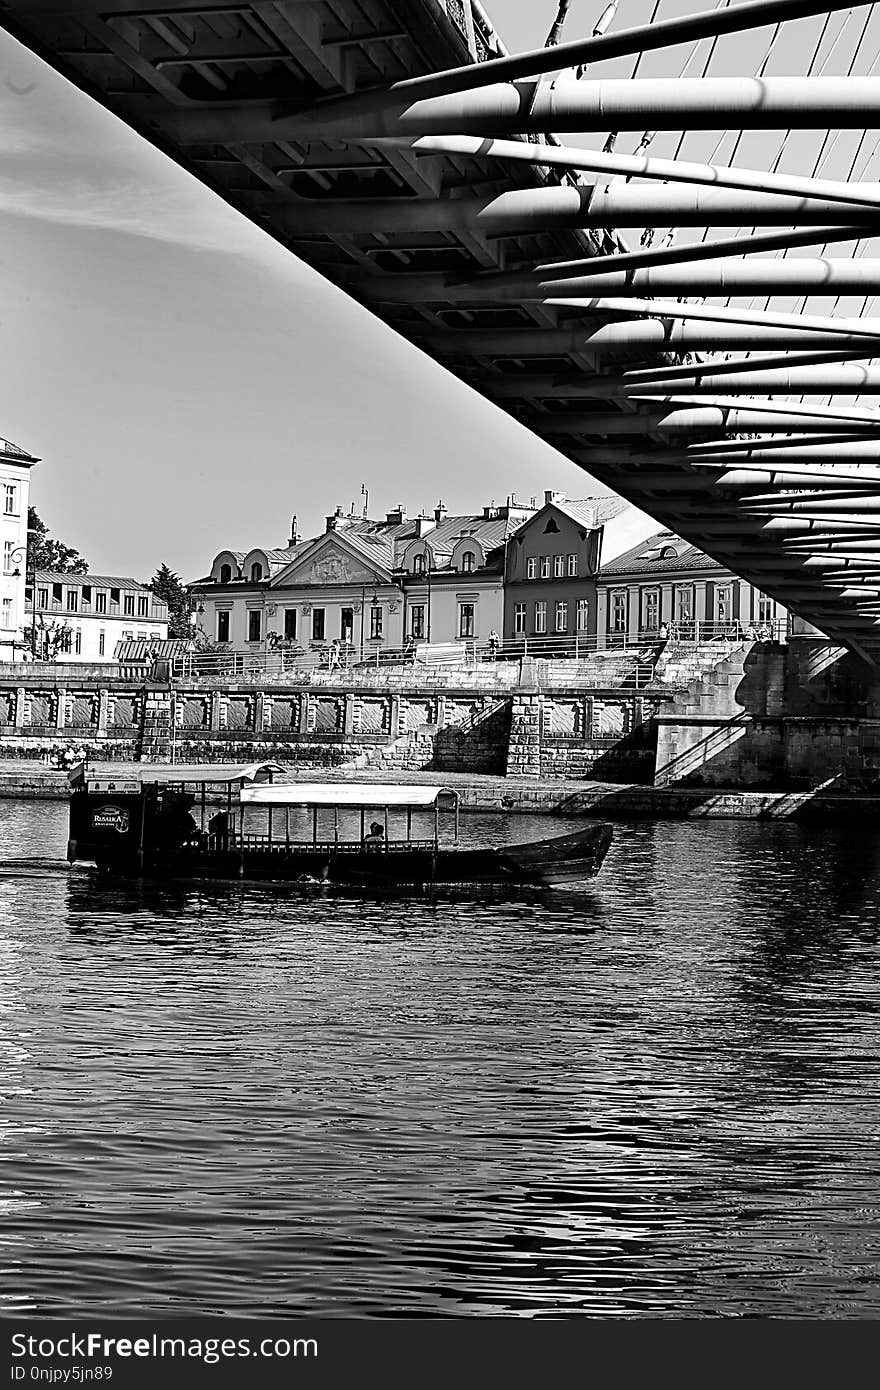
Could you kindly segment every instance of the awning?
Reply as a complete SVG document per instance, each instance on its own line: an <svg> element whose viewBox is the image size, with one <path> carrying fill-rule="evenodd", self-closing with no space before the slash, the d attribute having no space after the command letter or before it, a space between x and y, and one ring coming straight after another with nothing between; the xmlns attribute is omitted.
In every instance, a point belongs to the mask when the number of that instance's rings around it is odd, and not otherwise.
<svg viewBox="0 0 880 1390"><path fill-rule="evenodd" d="M451 789L433 785L409 785L374 783L295 783L252 786L242 788L241 801L246 805L331 806L346 808L431 808L442 795L457 795Z"/></svg>
<svg viewBox="0 0 880 1390"><path fill-rule="evenodd" d="M100 764L94 765L79 764L68 773L69 785L76 787L85 784L99 791L121 791L145 785L194 784L216 785L241 784L265 781L272 775L283 772L283 768L274 761L248 764L188 764L170 765L133 763L122 768L102 768Z"/></svg>

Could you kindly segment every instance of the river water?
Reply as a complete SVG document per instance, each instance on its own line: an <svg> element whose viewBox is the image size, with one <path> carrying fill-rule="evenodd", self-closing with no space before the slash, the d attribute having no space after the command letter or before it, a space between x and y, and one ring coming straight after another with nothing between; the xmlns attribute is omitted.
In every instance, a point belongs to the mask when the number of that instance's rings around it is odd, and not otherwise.
<svg viewBox="0 0 880 1390"><path fill-rule="evenodd" d="M0 801L0 1310L60 1315L549 1315L877 1317L880 1312L880 830L717 821L621 823L601 877L587 896L521 901L383 903L306 898L279 888L96 887L89 871L65 866L66 805ZM466 817L465 834L521 841L572 827L549 818Z"/></svg>

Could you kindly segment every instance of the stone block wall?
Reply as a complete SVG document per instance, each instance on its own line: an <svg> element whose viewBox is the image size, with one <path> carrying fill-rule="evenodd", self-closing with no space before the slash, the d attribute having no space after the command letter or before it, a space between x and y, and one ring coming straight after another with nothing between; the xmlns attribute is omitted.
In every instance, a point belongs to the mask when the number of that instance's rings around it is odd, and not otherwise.
<svg viewBox="0 0 880 1390"><path fill-rule="evenodd" d="M658 716L655 784L798 789L868 790L880 786L880 682L876 670L838 646L821 639L797 639L786 646L761 642L737 649L707 677L692 680Z"/></svg>
<svg viewBox="0 0 880 1390"><path fill-rule="evenodd" d="M655 753L655 716L664 701L659 695L625 694L620 690L596 690L587 696L577 688L548 691L539 690L518 692L512 699L507 775L535 778L651 782L654 773Z"/></svg>

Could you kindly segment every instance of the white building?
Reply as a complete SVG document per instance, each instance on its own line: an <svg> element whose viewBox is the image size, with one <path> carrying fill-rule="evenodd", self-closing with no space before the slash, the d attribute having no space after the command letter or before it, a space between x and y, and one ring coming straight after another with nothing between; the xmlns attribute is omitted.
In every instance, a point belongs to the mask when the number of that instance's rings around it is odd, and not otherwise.
<svg viewBox="0 0 880 1390"><path fill-rule="evenodd" d="M0 660L14 660L21 643L25 621L26 559L30 469L38 460L11 442L0 439L0 546L2 550L2 574L0 578Z"/></svg>
<svg viewBox="0 0 880 1390"><path fill-rule="evenodd" d="M129 577L37 571L34 577L35 616L33 649L35 657L86 662L112 662L118 642L140 639L166 639L168 626L168 608L148 587ZM27 608L27 625L30 629L33 604L29 593Z"/></svg>

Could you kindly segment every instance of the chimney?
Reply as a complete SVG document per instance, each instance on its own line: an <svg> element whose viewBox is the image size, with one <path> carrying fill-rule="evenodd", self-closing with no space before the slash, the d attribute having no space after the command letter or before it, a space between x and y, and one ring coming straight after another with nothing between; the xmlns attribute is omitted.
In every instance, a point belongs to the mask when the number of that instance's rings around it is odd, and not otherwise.
<svg viewBox="0 0 880 1390"><path fill-rule="evenodd" d="M564 503L566 499L565 493L557 491L545 490L544 496L546 505L556 502L560 502Z"/></svg>
<svg viewBox="0 0 880 1390"><path fill-rule="evenodd" d="M295 513L291 519L290 538L289 536L288 546L292 547L298 544L300 539L297 529L297 516Z"/></svg>
<svg viewBox="0 0 880 1390"><path fill-rule="evenodd" d="M446 518L447 512L444 503L440 500L434 510L434 519L435 523L439 523Z"/></svg>
<svg viewBox="0 0 880 1390"><path fill-rule="evenodd" d="M325 534L338 529L341 521L344 515L343 509L338 505L334 514L326 517Z"/></svg>
<svg viewBox="0 0 880 1390"><path fill-rule="evenodd" d="M416 538L420 538L426 534L429 530L433 529L436 524L432 518L424 516L419 516L414 523L414 534Z"/></svg>
<svg viewBox="0 0 880 1390"><path fill-rule="evenodd" d="M401 525L405 519L405 508L399 504L396 508L386 513L386 524L391 525Z"/></svg>

